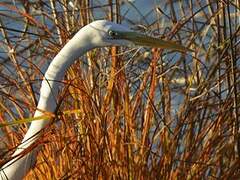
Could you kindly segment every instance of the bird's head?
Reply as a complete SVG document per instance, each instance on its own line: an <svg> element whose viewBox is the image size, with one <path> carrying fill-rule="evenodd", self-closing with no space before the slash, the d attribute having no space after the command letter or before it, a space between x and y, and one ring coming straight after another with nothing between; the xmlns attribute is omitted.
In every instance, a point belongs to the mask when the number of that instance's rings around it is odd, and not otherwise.
<svg viewBox="0 0 240 180"><path fill-rule="evenodd" d="M89 32L87 33L91 36L89 39L96 47L111 46L125 46L129 47L138 46L145 46L150 47L163 48L170 49L183 52L189 51L193 51L181 45L174 42L162 40L158 38L151 37L147 35L133 31L127 27L120 24L116 24L116 23L104 20L98 20L93 22L86 26L84 26L88 28L84 28Z"/></svg>
<svg viewBox="0 0 240 180"><path fill-rule="evenodd" d="M132 42L126 39L118 37L118 32L125 33L133 32L127 27L110 21L102 20L97 20L87 25L89 30L92 30L91 37L91 42L97 46L130 46L134 45Z"/></svg>

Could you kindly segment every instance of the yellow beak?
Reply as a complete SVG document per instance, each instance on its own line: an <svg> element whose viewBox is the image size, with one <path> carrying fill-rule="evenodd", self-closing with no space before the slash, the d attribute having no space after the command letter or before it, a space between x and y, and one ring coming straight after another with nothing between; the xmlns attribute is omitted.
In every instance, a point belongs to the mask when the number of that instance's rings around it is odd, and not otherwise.
<svg viewBox="0 0 240 180"><path fill-rule="evenodd" d="M186 52L188 51L193 52L193 50L176 43L171 41L166 41L161 39L148 36L140 33L134 32L123 32L115 31L114 38L115 39L124 39L133 42L135 45L152 47L168 49L174 50L182 52Z"/></svg>

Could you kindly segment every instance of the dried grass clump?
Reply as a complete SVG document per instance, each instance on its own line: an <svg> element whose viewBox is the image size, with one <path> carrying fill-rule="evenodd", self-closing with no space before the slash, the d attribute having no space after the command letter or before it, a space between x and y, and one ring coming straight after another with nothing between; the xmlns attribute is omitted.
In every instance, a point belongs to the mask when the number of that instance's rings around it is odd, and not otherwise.
<svg viewBox="0 0 240 180"><path fill-rule="evenodd" d="M63 82L63 88L59 96L59 107L50 126L44 130L43 136L37 144L42 146L38 156L35 168L27 175L26 179L168 179L232 179L240 177L240 110L240 77L239 69L240 59L240 8L239 1L169 1L157 3L149 13L139 14L138 21L134 22L127 13L122 14L121 8L128 7L140 13L141 9L126 1L109 1L106 5L96 1L79 0L69 1L62 0L36 1L5 1L0 2L0 95L0 121L2 125L18 119L25 119L31 117L36 107L41 79L50 61L79 28L95 19L103 18L118 22L123 22L158 37L177 41L195 50L190 54L182 54L166 50L137 48L133 49L120 48L96 49L88 53L73 65L68 71ZM5 163L21 140L27 130L26 122L11 126L5 126L0 129L1 164ZM150 16L155 18L147 25Z"/></svg>

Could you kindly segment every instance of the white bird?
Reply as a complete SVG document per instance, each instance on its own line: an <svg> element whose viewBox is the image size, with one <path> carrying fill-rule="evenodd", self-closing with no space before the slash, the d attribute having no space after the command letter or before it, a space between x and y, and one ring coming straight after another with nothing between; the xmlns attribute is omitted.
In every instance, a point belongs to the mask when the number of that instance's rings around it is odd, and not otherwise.
<svg viewBox="0 0 240 180"><path fill-rule="evenodd" d="M45 74L41 85L39 102L34 117L44 116L44 112L54 112L57 106L57 101L59 83L63 78L66 71L74 62L76 60L85 53L90 50L98 47L115 46L132 46L136 45L157 47L164 48L169 48L175 50L184 52L189 51L189 49L169 41L165 41L135 32L124 26L104 20L97 20L85 26L77 32L75 36L71 39L55 57L49 66ZM1 167L0 172L0 179L4 180L6 179L15 180L22 179L33 166L36 158L36 154L34 151L22 153L39 138L39 132L51 121L42 119L42 120L32 122L21 144L17 148L12 157L14 158Z"/></svg>

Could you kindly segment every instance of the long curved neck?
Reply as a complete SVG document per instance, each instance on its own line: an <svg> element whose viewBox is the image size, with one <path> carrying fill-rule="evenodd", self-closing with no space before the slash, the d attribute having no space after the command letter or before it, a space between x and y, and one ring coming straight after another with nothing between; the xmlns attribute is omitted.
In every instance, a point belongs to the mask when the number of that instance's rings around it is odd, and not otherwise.
<svg viewBox="0 0 240 180"><path fill-rule="evenodd" d="M40 96L36 112L35 111L34 117L36 117L44 115L44 112L54 112L56 108L57 104L56 98L57 100L58 90L59 84L70 65L73 64L76 59L82 55L87 51L95 47L91 44L90 36L85 25L73 38L72 38L56 56L51 63L48 68L44 76L41 86L40 92ZM13 180L18 179L22 179L30 169L35 162L35 154L32 150L31 152L25 155L21 159L15 158L7 163L1 168L0 177L1 180L8 179ZM30 126L22 142L18 147L13 156L17 156L34 142L36 141L39 136L39 131L45 127L49 122L49 120L43 120L37 121L33 121Z"/></svg>
<svg viewBox="0 0 240 180"><path fill-rule="evenodd" d="M67 43L55 57L50 64L44 76L41 86L40 92L40 96L36 112L35 111L34 117L38 117L44 114L44 112L54 112L56 108L57 104L57 99L59 88L61 86L61 82L67 69L73 64L75 60L91 49L94 48L92 44L90 44L88 32L84 29L87 29L84 27ZM34 134L42 129L49 121L45 120L41 122L36 121L32 123L28 131L24 137L23 142L28 140ZM31 127L36 124L34 129Z"/></svg>
<svg viewBox="0 0 240 180"><path fill-rule="evenodd" d="M57 104L57 99L59 88L60 86L61 88L61 81L67 69L73 64L75 60L91 49L94 48L92 44L90 44L88 32L83 27L63 48L56 56L52 61L49 66L44 76L44 78L41 85L40 93L40 97L36 111L34 117L36 117L40 115L45 111L50 112L54 112L56 108Z"/></svg>

